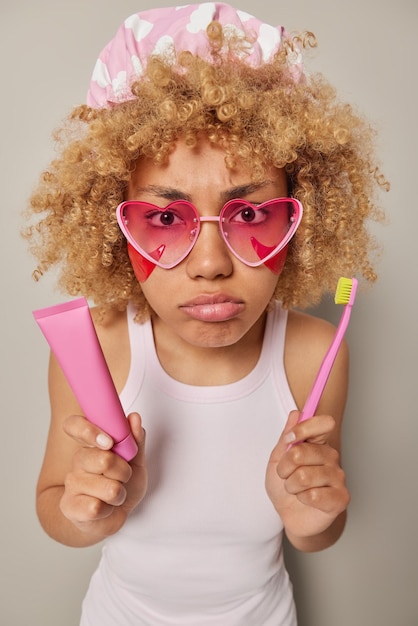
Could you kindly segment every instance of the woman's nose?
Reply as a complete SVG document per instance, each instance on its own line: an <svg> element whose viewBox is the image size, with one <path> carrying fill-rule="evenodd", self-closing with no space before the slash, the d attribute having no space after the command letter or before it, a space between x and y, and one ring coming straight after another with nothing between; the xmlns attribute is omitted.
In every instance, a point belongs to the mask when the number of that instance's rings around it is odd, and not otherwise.
<svg viewBox="0 0 418 626"><path fill-rule="evenodd" d="M230 275L233 268L233 263L230 252L222 238L219 229L219 224L216 220L215 221L202 222L200 232L196 242L193 248L186 259L187 265L187 272L190 277L195 278L201 277L210 280L221 277Z"/></svg>

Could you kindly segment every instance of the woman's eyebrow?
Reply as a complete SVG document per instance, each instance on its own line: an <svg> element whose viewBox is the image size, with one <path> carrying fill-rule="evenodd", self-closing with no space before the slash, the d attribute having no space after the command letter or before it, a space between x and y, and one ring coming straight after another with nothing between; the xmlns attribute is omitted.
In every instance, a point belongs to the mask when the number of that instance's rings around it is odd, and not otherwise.
<svg viewBox="0 0 418 626"><path fill-rule="evenodd" d="M163 186L155 185L148 185L144 187L135 187L134 193L139 195L145 193L168 200L172 201L179 200L186 200L191 202L191 196L184 192L175 188Z"/></svg>
<svg viewBox="0 0 418 626"><path fill-rule="evenodd" d="M135 187L134 194L140 195L145 193L171 201L182 200L186 200L192 203L192 196L185 192L175 188L157 185L148 185L143 187ZM222 204L224 204L230 200L238 198L244 198L246 196L256 192L274 182L270 180L266 180L256 183L253 182L232 187L219 193Z"/></svg>
<svg viewBox="0 0 418 626"><path fill-rule="evenodd" d="M236 186L222 192L221 195L223 203L225 203L230 200L240 198L245 198L245 196L249 195L256 192L274 182L270 180L265 180L258 183L250 183Z"/></svg>

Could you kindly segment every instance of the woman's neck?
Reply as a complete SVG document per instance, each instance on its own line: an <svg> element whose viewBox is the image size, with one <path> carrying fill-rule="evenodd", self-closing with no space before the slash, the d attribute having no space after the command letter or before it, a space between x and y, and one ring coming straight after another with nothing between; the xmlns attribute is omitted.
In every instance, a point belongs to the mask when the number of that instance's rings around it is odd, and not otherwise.
<svg viewBox="0 0 418 626"><path fill-rule="evenodd" d="M152 323L156 353L161 365L168 375L182 383L199 386L212 386L230 384L243 378L251 372L257 364L262 348L267 314L265 313L247 333L235 344L218 347L205 347L192 345L173 333L159 318L153 317Z"/></svg>

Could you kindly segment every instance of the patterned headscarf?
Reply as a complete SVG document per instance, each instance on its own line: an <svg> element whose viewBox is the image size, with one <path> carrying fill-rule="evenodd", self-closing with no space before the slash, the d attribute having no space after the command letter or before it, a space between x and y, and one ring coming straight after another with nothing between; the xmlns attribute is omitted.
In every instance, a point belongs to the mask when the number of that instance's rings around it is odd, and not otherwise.
<svg viewBox="0 0 418 626"><path fill-rule="evenodd" d="M252 39L246 43L245 51L238 57L254 68L270 61L288 35L282 26L275 27L264 23L246 12L237 10L225 3L208 2L200 4L152 9L128 17L120 27L115 36L101 52L95 66L87 97L87 105L96 108L106 107L133 98L130 88L133 81L141 77L151 55L160 55L167 59L174 58L174 52L188 51L208 61L212 60L211 48L206 32L208 25L213 21L217 21L223 26L225 39L250 34ZM296 51L287 56L290 74L296 82L301 78L302 70L300 54Z"/></svg>

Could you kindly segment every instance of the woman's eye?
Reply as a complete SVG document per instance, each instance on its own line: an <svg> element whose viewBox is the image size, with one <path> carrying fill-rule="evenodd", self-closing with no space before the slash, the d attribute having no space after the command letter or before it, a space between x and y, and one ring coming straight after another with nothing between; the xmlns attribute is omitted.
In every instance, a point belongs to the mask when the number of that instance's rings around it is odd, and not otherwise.
<svg viewBox="0 0 418 626"><path fill-rule="evenodd" d="M151 226L158 227L163 227L176 226L181 224L185 221L173 211L167 210L169 211L157 211L147 214L147 221Z"/></svg>
<svg viewBox="0 0 418 626"><path fill-rule="evenodd" d="M265 211L261 209L256 209L252 207L246 206L237 211L232 217L232 221L242 223L247 223L256 224L261 223L265 221L267 216Z"/></svg>

